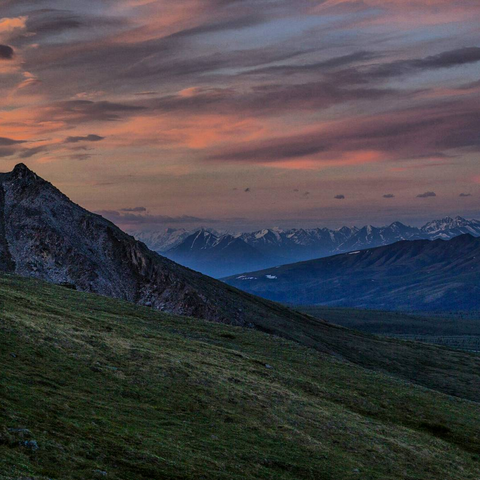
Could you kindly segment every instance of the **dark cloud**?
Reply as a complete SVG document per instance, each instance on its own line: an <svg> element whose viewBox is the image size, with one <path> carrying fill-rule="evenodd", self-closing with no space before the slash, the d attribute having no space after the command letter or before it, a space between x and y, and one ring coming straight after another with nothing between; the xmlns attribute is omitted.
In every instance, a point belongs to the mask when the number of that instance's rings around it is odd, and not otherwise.
<svg viewBox="0 0 480 480"><path fill-rule="evenodd" d="M390 199L395 198L395 195L391 194L386 194L382 196L384 197L382 198Z"/></svg>
<svg viewBox="0 0 480 480"><path fill-rule="evenodd" d="M35 148L25 149L23 150L19 153L19 157L23 159L30 158L39 153L45 152L49 150L47 146L40 146Z"/></svg>
<svg viewBox="0 0 480 480"><path fill-rule="evenodd" d="M401 60L376 64L370 64L357 67L354 66L328 74L331 80L351 85L366 84L409 74L417 74L425 71L456 67L473 64L480 61L480 47L466 47L463 48L444 52L436 55L420 58Z"/></svg>
<svg viewBox="0 0 480 480"><path fill-rule="evenodd" d="M88 142L96 142L104 140L106 138L94 134L90 134L86 136L74 136L68 137L66 138L64 143L76 143L85 141Z"/></svg>
<svg viewBox="0 0 480 480"><path fill-rule="evenodd" d="M0 145L0 158L3 158L12 156L16 154L16 149L10 148L6 147L8 148L2 147Z"/></svg>
<svg viewBox="0 0 480 480"><path fill-rule="evenodd" d="M124 212L128 212L137 213L145 212L148 210L144 207L134 207L132 208L124 208L120 211Z"/></svg>
<svg viewBox="0 0 480 480"><path fill-rule="evenodd" d="M254 147L248 146L240 147L220 153L211 155L209 159L214 161L221 160L231 161L268 162L278 161L318 154L327 150L328 146L316 141L316 139L312 139L308 136L300 136L298 137L290 137L287 141L274 139L262 141Z"/></svg>
<svg viewBox="0 0 480 480"><path fill-rule="evenodd" d="M26 141L22 140L16 140L8 138L2 137L0 137L0 147L10 146L26 143Z"/></svg>
<svg viewBox="0 0 480 480"><path fill-rule="evenodd" d="M337 80L287 85L282 84L264 85L250 89L242 89L238 91L232 88L202 89L188 96L177 95L165 97L149 102L149 108L163 112L179 112L187 114L199 114L212 113L225 115L243 113L253 115L274 115L296 110L316 111L340 104L352 101L374 100L394 95L398 97L399 93L392 89L362 88L344 88Z"/></svg>
<svg viewBox="0 0 480 480"><path fill-rule="evenodd" d="M68 147L70 151L89 151L93 150L93 148L85 145L80 145L76 146L70 146Z"/></svg>
<svg viewBox="0 0 480 480"><path fill-rule="evenodd" d="M37 115L40 121L47 121L58 120L70 124L76 125L82 123L101 121L116 121L133 114L145 110L145 107L141 106L117 103L106 101L70 100L72 101L57 102L40 110Z"/></svg>
<svg viewBox="0 0 480 480"><path fill-rule="evenodd" d="M429 191L422 194L417 195L417 198L428 198L435 197L437 196L435 192L431 191Z"/></svg>
<svg viewBox="0 0 480 480"><path fill-rule="evenodd" d="M275 66L265 67L252 70L245 73L248 75L259 74L286 75L290 75L302 73L306 73L325 72L331 69L342 67L351 64L370 60L378 57L378 54L366 51L360 51L350 54L336 57L316 63L298 64Z"/></svg>
<svg viewBox="0 0 480 480"><path fill-rule="evenodd" d="M17 154L19 149L19 145L26 143L26 141L22 140L16 140L9 138L4 137L0 137L0 158L10 157Z"/></svg>
<svg viewBox="0 0 480 480"><path fill-rule="evenodd" d="M0 60L12 60L15 54L13 48L7 45L1 45L0 43Z"/></svg>
<svg viewBox="0 0 480 480"><path fill-rule="evenodd" d="M97 29L102 28L103 31L107 32L109 28L124 27L130 23L127 20L120 17L94 16L87 13L79 13L66 9L42 8L44 9L33 10L29 12L26 24L27 34L27 38L31 36L35 36L35 38L52 37L61 34L67 34L72 31Z"/></svg>
<svg viewBox="0 0 480 480"><path fill-rule="evenodd" d="M469 193L462 193L458 196L461 197L470 197L473 195Z"/></svg>
<svg viewBox="0 0 480 480"><path fill-rule="evenodd" d="M480 61L480 48L476 47L466 47L441 53L437 55L431 56L421 59L404 60L381 65L374 69L372 73L378 76L387 76L387 77L406 74L411 72L424 70L448 68L460 66L475 63Z"/></svg>
<svg viewBox="0 0 480 480"><path fill-rule="evenodd" d="M41 9L30 13L27 20L26 25L28 31L36 36L44 34L56 34L61 33L67 30L76 29L80 28L84 24L80 16L76 15L71 12L65 10Z"/></svg>
<svg viewBox="0 0 480 480"><path fill-rule="evenodd" d="M322 154L328 154L328 158L337 158L354 151L375 151L384 153L387 159L445 158L445 151L461 148L466 148L476 151L480 149L480 137L478 133L480 126L480 101L476 99L461 99L451 102L413 108L360 118L354 122L346 120L307 134L268 138L264 140L233 146L225 150L212 153L207 159L214 161L239 161L263 163L268 162L275 162L310 156L317 156L321 158Z"/></svg>
<svg viewBox="0 0 480 480"><path fill-rule="evenodd" d="M93 156L90 154L74 154L69 156L69 159L77 161L85 161L91 158Z"/></svg>
<svg viewBox="0 0 480 480"><path fill-rule="evenodd" d="M342 194L340 195L336 195L334 198L338 200L344 200L346 198L344 194L343 196Z"/></svg>

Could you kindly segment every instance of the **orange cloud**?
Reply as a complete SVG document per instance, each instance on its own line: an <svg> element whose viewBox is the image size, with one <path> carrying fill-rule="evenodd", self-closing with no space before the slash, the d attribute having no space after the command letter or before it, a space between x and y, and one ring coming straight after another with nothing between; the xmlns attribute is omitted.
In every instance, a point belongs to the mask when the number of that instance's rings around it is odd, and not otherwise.
<svg viewBox="0 0 480 480"><path fill-rule="evenodd" d="M320 155L312 156L312 158L281 161L260 163L260 165L267 167L292 170L321 170L333 164L336 166L343 165L362 165L368 163L378 162L383 160L385 156L382 152L376 151L361 151L341 152L332 152L328 155Z"/></svg>
<svg viewBox="0 0 480 480"><path fill-rule="evenodd" d="M27 16L23 16L15 18L0 18L0 42L4 43L9 41L13 36L26 29Z"/></svg>
<svg viewBox="0 0 480 480"><path fill-rule="evenodd" d="M32 86L40 84L41 82L35 75L29 72L25 71L23 74L24 79L16 88L19 90Z"/></svg>
<svg viewBox="0 0 480 480"><path fill-rule="evenodd" d="M125 148L143 146L159 146L167 148L189 149L200 150L211 148L240 139L247 142L264 137L267 127L254 118L240 119L233 116L215 115L204 115L186 116L173 115L140 115L121 122L117 122L102 126L100 133L107 138L106 143Z"/></svg>

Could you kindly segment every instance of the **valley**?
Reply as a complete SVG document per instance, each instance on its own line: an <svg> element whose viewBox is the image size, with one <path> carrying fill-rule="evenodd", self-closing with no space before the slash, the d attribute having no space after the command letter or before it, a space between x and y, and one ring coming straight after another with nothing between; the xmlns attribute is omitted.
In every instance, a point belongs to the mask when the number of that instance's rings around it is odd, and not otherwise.
<svg viewBox="0 0 480 480"><path fill-rule="evenodd" d="M469 312L463 312L459 311L434 313L428 312L404 312L369 310L350 308L311 306L300 306L294 308L318 318L352 329L373 334L400 339L434 344L472 352L480 353L480 312L475 311Z"/></svg>

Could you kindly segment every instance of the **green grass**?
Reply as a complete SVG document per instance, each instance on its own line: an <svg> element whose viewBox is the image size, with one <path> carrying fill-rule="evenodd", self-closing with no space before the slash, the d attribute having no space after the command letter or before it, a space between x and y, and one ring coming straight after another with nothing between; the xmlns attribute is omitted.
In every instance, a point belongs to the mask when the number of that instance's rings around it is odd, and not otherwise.
<svg viewBox="0 0 480 480"><path fill-rule="evenodd" d="M352 364L284 339L251 330L156 313L149 309L16 277L0 277L0 479L77 479L108 478L119 479L214 479L411 480L478 480L480 473L480 414L477 403L452 397ZM19 444L30 439L38 442L39 450L33 451ZM11 430L26 428L30 434Z"/></svg>

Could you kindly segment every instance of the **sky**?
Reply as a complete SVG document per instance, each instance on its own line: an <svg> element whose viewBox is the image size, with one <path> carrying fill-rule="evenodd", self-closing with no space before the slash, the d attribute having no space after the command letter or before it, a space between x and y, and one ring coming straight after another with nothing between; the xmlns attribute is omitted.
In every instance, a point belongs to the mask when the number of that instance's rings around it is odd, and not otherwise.
<svg viewBox="0 0 480 480"><path fill-rule="evenodd" d="M447 214L480 217L480 2L474 0L115 0L0 0L0 171L8 171L20 161L57 186L75 202L110 219L127 230L204 226L234 230L276 226L301 227L384 224L398 220L415 225Z"/></svg>

